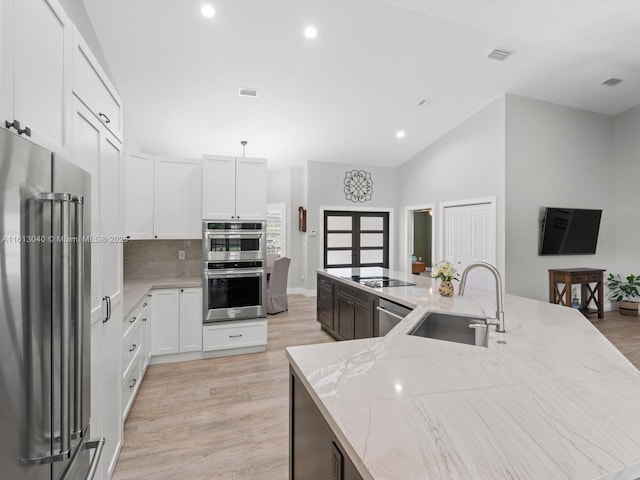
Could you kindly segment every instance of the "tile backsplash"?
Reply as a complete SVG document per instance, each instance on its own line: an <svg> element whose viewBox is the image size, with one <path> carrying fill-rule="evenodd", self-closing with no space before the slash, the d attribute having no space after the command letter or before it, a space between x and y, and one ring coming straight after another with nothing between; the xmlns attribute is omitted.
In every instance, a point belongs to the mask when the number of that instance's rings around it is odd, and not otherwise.
<svg viewBox="0 0 640 480"><path fill-rule="evenodd" d="M124 243L124 279L167 277L196 277L202 275L202 240L132 240ZM179 260L179 250L185 251L185 260Z"/></svg>

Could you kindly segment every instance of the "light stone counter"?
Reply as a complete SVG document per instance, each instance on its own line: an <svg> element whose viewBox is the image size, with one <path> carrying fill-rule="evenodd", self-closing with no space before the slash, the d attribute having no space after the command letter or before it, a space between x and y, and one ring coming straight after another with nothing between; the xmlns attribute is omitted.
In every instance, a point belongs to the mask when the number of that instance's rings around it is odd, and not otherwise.
<svg viewBox="0 0 640 480"><path fill-rule="evenodd" d="M154 288L181 288L202 287L202 277L159 277L135 279L128 279L124 281L123 288L123 307L124 317L129 316L146 295Z"/></svg>
<svg viewBox="0 0 640 480"><path fill-rule="evenodd" d="M465 296L445 299L431 292L438 283L426 277L408 276L419 284L413 287L362 288L386 298L418 307L385 337L288 348L286 356L364 479L504 480L509 479L635 480L640 477L640 372L577 310L514 296L506 295L504 305L506 334L491 329L487 348L406 335L431 310L476 314L495 311L495 293L470 289ZM323 271L337 278L347 273L332 269ZM389 277L402 278L407 276L385 270Z"/></svg>

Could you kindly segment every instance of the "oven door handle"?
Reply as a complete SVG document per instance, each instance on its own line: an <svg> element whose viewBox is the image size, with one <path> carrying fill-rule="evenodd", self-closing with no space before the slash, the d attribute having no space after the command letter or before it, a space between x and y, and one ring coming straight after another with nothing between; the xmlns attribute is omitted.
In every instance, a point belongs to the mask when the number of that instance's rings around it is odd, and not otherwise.
<svg viewBox="0 0 640 480"><path fill-rule="evenodd" d="M265 273L264 270L235 270L231 271L227 270L223 272L217 272L205 271L204 274L205 278L209 279L212 278L237 278L255 276L264 276Z"/></svg>
<svg viewBox="0 0 640 480"><path fill-rule="evenodd" d="M206 232L206 237L209 239L218 238L225 239L248 238L253 238L262 239L264 235L262 232L245 232L233 231L233 233L211 232Z"/></svg>

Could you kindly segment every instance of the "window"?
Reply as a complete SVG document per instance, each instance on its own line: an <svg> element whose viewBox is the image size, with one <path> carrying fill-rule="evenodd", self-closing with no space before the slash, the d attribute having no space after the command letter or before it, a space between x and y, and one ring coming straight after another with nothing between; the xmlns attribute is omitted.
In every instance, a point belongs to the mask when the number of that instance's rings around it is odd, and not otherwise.
<svg viewBox="0 0 640 480"><path fill-rule="evenodd" d="M345 267L378 266L388 268L389 264L389 212L324 211L324 267Z"/></svg>
<svg viewBox="0 0 640 480"><path fill-rule="evenodd" d="M276 254L282 256L286 256L286 204L267 204L267 210L266 223L267 235L266 254Z"/></svg>

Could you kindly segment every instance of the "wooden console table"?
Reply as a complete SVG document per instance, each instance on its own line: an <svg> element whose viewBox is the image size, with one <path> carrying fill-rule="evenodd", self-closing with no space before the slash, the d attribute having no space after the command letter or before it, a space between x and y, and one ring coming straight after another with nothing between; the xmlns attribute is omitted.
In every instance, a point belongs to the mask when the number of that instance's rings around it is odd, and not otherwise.
<svg viewBox="0 0 640 480"><path fill-rule="evenodd" d="M424 272L426 269L426 264L427 263L415 261L417 262L412 262L412 273L415 274L419 274L420 272Z"/></svg>
<svg viewBox="0 0 640 480"><path fill-rule="evenodd" d="M603 277L604 269L578 268L572 269L549 269L549 303L571 306L571 286L574 284L581 284L581 305L580 310L584 315L597 312L600 319L604 317L603 303ZM592 301L596 308L588 308ZM561 290L559 284L564 284Z"/></svg>

